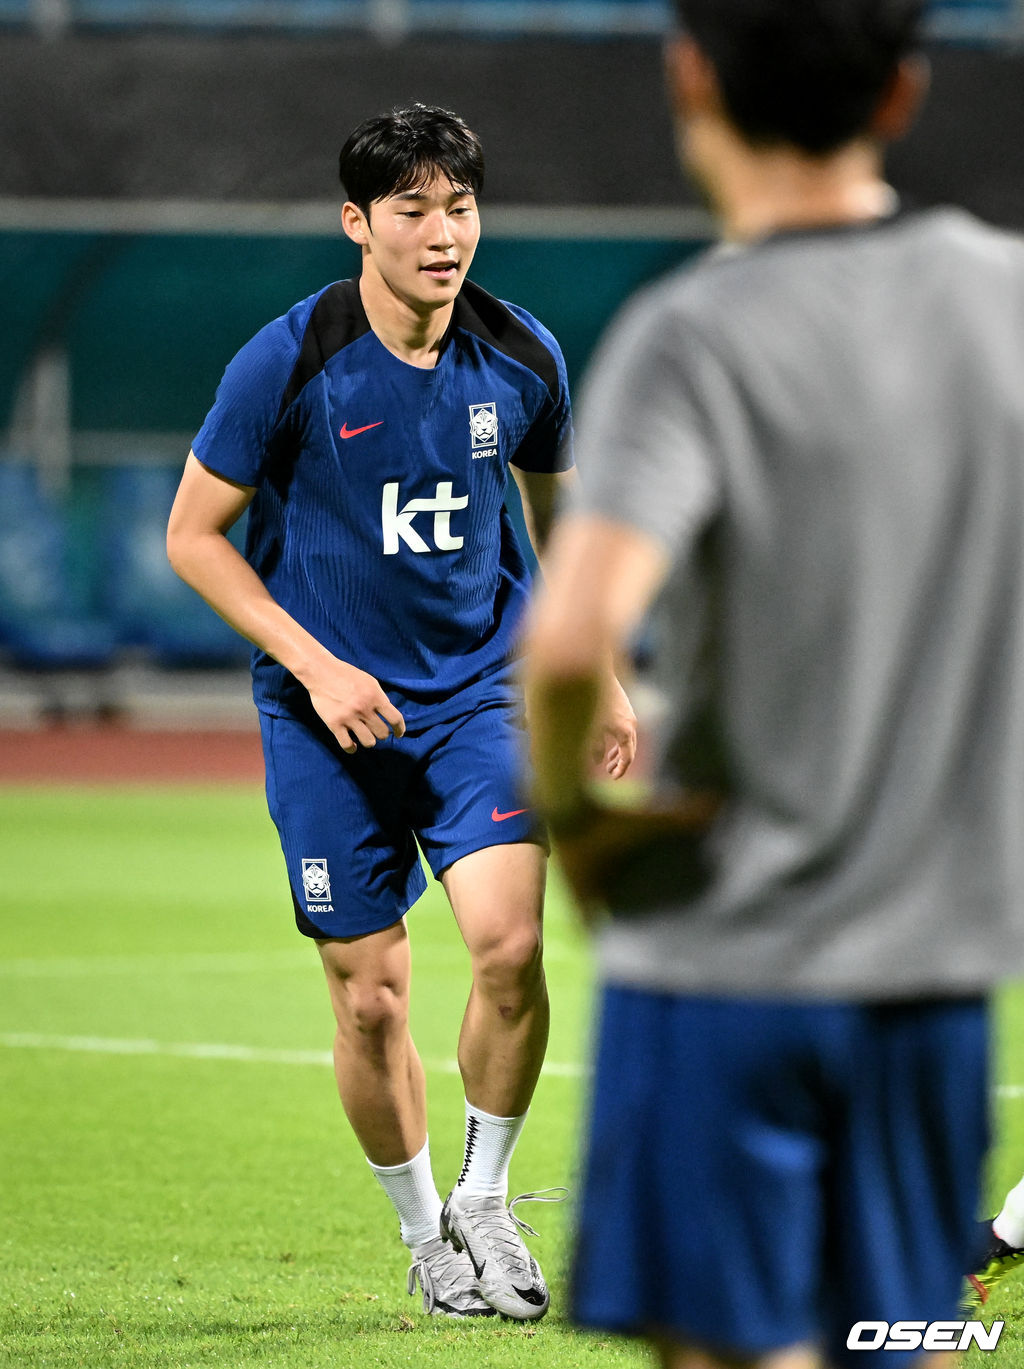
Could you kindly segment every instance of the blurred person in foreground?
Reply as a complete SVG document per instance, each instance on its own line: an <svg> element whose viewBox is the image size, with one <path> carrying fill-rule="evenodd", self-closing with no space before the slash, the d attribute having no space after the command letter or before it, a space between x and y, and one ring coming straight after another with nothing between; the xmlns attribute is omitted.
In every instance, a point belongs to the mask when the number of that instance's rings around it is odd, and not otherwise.
<svg viewBox="0 0 1024 1369"><path fill-rule="evenodd" d="M550 1303L546 1281L522 1240L523 1222L507 1201L508 1171L544 1058L550 1017L541 950L546 839L523 794L521 704L513 664L530 577L503 501L510 473L521 491L526 519L541 555L560 487L572 478L571 423L564 360L552 334L524 310L495 299L466 278L481 232L477 205L485 168L479 140L460 118L446 110L418 105L367 120L352 133L341 151L342 227L361 250L361 276L329 285L262 329L230 363L186 466L168 529L168 553L176 571L254 645L253 678L267 768L267 796L285 855L298 929L319 947L336 1018L335 1071L342 1103L368 1161L395 1209L411 1259L408 1292L420 1285L425 1311L455 1317L503 1315L523 1321L543 1317ZM465 1095L465 1160L443 1210L430 1161L424 1069L409 1033L410 951L405 914L426 888L419 850L446 892L471 960L472 985L457 1048ZM606 767L615 776L629 767L636 721L620 689L610 679ZM245 557L225 534L249 510Z"/></svg>
<svg viewBox="0 0 1024 1369"><path fill-rule="evenodd" d="M1024 244L954 209L904 212L883 177L883 147L907 128L926 87L917 0L679 0L683 31L665 50L681 155L715 207L725 244L633 301L606 336L583 394L576 441L584 499L556 533L525 657L539 801L580 904L596 919L602 998L574 1281L574 1314L582 1324L647 1338L663 1366L858 1364L856 1323L953 1318L971 1246L988 1130L986 1000L994 983L1024 965ZM652 608L648 629L667 713L656 746L662 789L639 811L613 811L587 783L589 742L605 663L623 656Z"/></svg>

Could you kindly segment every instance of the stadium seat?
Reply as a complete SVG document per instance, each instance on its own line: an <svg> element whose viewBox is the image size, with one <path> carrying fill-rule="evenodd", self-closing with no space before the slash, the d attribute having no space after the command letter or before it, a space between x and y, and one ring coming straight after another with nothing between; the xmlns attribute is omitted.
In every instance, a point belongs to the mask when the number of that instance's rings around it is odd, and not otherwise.
<svg viewBox="0 0 1024 1369"><path fill-rule="evenodd" d="M68 572L68 528L60 504L42 490L35 467L24 461L0 456L0 649L12 665L29 671L101 671L113 664L117 643L111 623L91 611L86 587Z"/></svg>
<svg viewBox="0 0 1024 1369"><path fill-rule="evenodd" d="M368 21L368 0L72 0L72 15L77 24L131 27L156 24L198 28L239 27L254 29L318 29L338 27L363 27Z"/></svg>
<svg viewBox="0 0 1024 1369"><path fill-rule="evenodd" d="M375 29L383 11L398 32L441 31L494 36L545 33L558 33L594 36L613 34L658 34L672 25L671 0L400 0L382 8L371 0L71 0L67 11L70 22L78 26L117 27L175 26L183 28L239 28L277 30ZM928 7L932 36L949 41L1001 41L1020 37L1022 22L1019 0L932 0ZM29 23L33 16L29 0L0 0L0 23Z"/></svg>
<svg viewBox="0 0 1024 1369"><path fill-rule="evenodd" d="M137 649L152 662L167 668L231 667L247 663L250 647L175 575L167 561L165 543L167 519L181 472L162 463L109 468L102 480L100 521L103 564L103 603L125 646Z"/></svg>
<svg viewBox="0 0 1024 1369"><path fill-rule="evenodd" d="M934 38L954 42L961 41L965 42L1008 39L1019 33L1022 16L1017 0L932 0L929 9L929 30Z"/></svg>
<svg viewBox="0 0 1024 1369"><path fill-rule="evenodd" d="M483 36L504 37L531 34L563 34L589 37L620 34L661 34L671 27L673 18L670 0L406 0L404 13L409 31L473 32Z"/></svg>
<svg viewBox="0 0 1024 1369"><path fill-rule="evenodd" d="M31 17L31 0L0 0L0 23L28 24Z"/></svg>

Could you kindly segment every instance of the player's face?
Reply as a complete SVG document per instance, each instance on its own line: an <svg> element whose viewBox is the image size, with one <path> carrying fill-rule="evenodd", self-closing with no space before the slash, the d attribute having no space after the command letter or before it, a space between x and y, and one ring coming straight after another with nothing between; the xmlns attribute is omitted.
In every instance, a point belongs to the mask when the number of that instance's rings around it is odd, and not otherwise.
<svg viewBox="0 0 1024 1369"><path fill-rule="evenodd" d="M459 292L474 255L481 231L475 196L455 188L445 177L424 186L372 202L367 227L363 271L374 271L394 294L418 311L448 306Z"/></svg>

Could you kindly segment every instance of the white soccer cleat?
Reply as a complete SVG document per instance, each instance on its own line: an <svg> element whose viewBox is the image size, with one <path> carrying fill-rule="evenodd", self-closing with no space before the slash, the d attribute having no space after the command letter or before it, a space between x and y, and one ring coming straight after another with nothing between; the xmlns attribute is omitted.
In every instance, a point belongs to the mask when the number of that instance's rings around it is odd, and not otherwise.
<svg viewBox="0 0 1024 1369"><path fill-rule="evenodd" d="M417 1283L422 1291L424 1311L431 1314L460 1318L495 1315L495 1309L485 1301L479 1293L473 1265L467 1255L456 1250L438 1235L411 1249L412 1263L409 1270L407 1292L411 1295L415 1295Z"/></svg>
<svg viewBox="0 0 1024 1369"><path fill-rule="evenodd" d="M479 1292L494 1310L516 1320L534 1320L543 1317L550 1304L548 1288L538 1265L525 1246L520 1231L537 1236L531 1227L514 1214L515 1205L521 1201L563 1201L538 1194L520 1194L507 1206L500 1196L460 1196L454 1190L445 1202L440 1219L441 1236L459 1251L465 1251L472 1263Z"/></svg>

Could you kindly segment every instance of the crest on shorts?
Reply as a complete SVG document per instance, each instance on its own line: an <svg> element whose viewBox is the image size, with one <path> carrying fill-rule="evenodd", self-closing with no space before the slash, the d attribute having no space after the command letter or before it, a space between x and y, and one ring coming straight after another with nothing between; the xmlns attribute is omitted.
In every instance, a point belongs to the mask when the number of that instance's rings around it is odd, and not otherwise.
<svg viewBox="0 0 1024 1369"><path fill-rule="evenodd" d="M302 880L307 899L313 901L325 901L331 899L330 880L326 858L303 858L302 863Z"/></svg>
<svg viewBox="0 0 1024 1369"><path fill-rule="evenodd" d="M469 422L473 449L495 446L497 441L498 431L498 420L495 402L469 405Z"/></svg>

